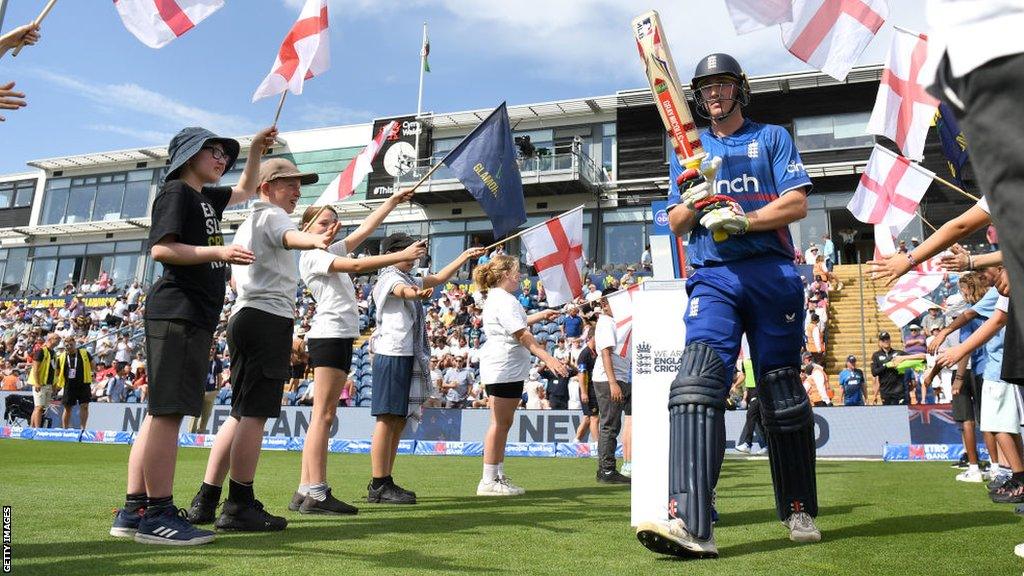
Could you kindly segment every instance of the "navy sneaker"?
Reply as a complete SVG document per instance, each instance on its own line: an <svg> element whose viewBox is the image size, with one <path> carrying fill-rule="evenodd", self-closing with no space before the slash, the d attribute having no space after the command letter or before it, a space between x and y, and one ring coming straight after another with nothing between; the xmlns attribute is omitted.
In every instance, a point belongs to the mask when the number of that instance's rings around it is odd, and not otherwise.
<svg viewBox="0 0 1024 576"><path fill-rule="evenodd" d="M214 541L215 533L211 531L197 528L188 522L186 510L171 506L167 506L156 509L149 509L142 518L134 538L136 542L147 544L185 546L205 544Z"/></svg>
<svg viewBox="0 0 1024 576"><path fill-rule="evenodd" d="M112 526L109 532L111 536L119 538L134 538L138 530L144 510L143 507L133 511L126 510L125 508L120 508L116 510Z"/></svg>

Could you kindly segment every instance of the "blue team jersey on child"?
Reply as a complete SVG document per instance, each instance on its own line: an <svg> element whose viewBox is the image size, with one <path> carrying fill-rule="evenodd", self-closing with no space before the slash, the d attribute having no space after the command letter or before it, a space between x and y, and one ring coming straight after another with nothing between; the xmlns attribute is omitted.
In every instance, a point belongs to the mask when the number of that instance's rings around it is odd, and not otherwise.
<svg viewBox="0 0 1024 576"><path fill-rule="evenodd" d="M723 159L714 183L714 193L733 197L747 213L760 209L786 192L802 187L810 187L811 182L788 132L782 127L745 120L742 126L734 134L720 138L707 131L701 135L701 141L709 159L717 156ZM732 237L722 242L715 242L707 229L698 224L690 231L687 252L688 263L694 267L729 262L773 254L789 260L795 257L793 242L787 226L775 231L757 232ZM670 159L670 187L668 202L669 207L679 203L681 197L675 181L682 169L673 153Z"/></svg>

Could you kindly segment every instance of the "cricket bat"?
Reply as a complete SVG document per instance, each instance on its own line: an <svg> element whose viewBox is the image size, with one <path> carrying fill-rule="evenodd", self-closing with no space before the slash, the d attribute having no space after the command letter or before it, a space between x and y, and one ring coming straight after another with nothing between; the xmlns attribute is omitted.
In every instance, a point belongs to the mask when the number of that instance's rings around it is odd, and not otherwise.
<svg viewBox="0 0 1024 576"><path fill-rule="evenodd" d="M675 66L658 13L653 10L642 14L633 19L632 26L640 58L644 64L646 73L658 112L669 135L675 152L684 168L698 170L706 154L703 149L690 109L680 85ZM715 241L721 241L727 238L727 233L719 232L714 235Z"/></svg>

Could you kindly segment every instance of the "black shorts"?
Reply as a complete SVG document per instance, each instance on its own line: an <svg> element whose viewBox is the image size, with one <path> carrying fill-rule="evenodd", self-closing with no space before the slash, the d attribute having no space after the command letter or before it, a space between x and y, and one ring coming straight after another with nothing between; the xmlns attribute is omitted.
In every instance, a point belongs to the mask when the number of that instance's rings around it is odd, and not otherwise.
<svg viewBox="0 0 1024 576"><path fill-rule="evenodd" d="M596 392L592 382L588 386L588 403L582 406L583 415L597 417L599 414L599 407Z"/></svg>
<svg viewBox="0 0 1024 576"><path fill-rule="evenodd" d="M213 333L182 320L145 320L145 341L149 389L148 402L148 413L153 416L174 415L201 416L206 378L209 367L209 353L213 339Z"/></svg>
<svg viewBox="0 0 1024 576"><path fill-rule="evenodd" d="M980 379L976 378L971 370L967 370L964 375L964 379L961 388L960 393L952 395L952 413L954 421L959 422L973 421L980 422L980 392L981 384Z"/></svg>
<svg viewBox="0 0 1024 576"><path fill-rule="evenodd" d="M284 386L290 375L290 361L293 327L292 319L279 316L253 308L243 308L232 316L228 323L227 334L231 363L232 407L231 415L236 418L247 417L268 418L280 416Z"/></svg>
<svg viewBox="0 0 1024 576"><path fill-rule="evenodd" d="M307 365L303 363L304 364L292 364L290 367L290 375L292 379L304 379L307 368Z"/></svg>
<svg viewBox="0 0 1024 576"><path fill-rule="evenodd" d="M67 383L64 388L64 393L61 401L64 406L69 407L79 404L87 404L91 402L91 388L90 384L82 383Z"/></svg>
<svg viewBox="0 0 1024 576"><path fill-rule="evenodd" d="M514 399L519 399L523 395L524 389L524 381L489 384L485 385L485 389L488 395L499 398Z"/></svg>
<svg viewBox="0 0 1024 576"><path fill-rule="evenodd" d="M334 368L349 373L351 368L354 338L309 338L307 344L310 368L323 367Z"/></svg>

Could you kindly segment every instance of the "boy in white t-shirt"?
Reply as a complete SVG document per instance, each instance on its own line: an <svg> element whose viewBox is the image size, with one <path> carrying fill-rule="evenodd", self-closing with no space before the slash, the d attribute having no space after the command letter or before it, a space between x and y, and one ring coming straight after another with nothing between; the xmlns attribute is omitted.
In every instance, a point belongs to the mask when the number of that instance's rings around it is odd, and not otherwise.
<svg viewBox="0 0 1024 576"><path fill-rule="evenodd" d="M303 173L291 162L283 158L272 158L261 163L259 175L259 200L253 206L253 212L237 230L234 241L255 253L255 260L248 266L232 265L232 277L237 294L227 329L231 361L232 415L220 428L210 453L204 479L189 511L189 520L196 525L213 520L225 477L230 473L228 497L215 524L216 528L242 531L272 531L285 529L287 519L269 514L255 497L253 485L267 419L279 416L284 384L289 379L298 274L294 250L328 249L340 227L336 224L321 234L310 234L297 230L289 215L295 208L301 196L301 185L314 183L319 179L316 173Z"/></svg>
<svg viewBox="0 0 1024 576"><path fill-rule="evenodd" d="M435 287L444 283L459 270L466 261L479 255L483 250L470 248L436 274L413 278L411 274L416 262L404 262L381 270L372 293L377 309L377 325L371 340L373 355L373 393L371 401L371 414L377 419L371 442L371 458L372 476L368 489L367 502L387 504L416 504L416 494L395 484L392 474L400 438L408 417L417 415L422 405L430 396L430 352L426 332L426 320L421 301L429 299ZM381 241L381 254L388 254L406 249L417 241L406 233L395 233Z"/></svg>
<svg viewBox="0 0 1024 576"><path fill-rule="evenodd" d="M602 483L619 484L630 484L630 478L616 470L616 446L619 433L623 431L623 437L625 468L630 462L629 430L631 417L631 352L627 349L625 357L619 354L622 345L606 298L618 290L612 289L605 293L600 302L602 312L595 327L596 359L592 377L599 404L600 432L598 443L598 462L597 481Z"/></svg>

